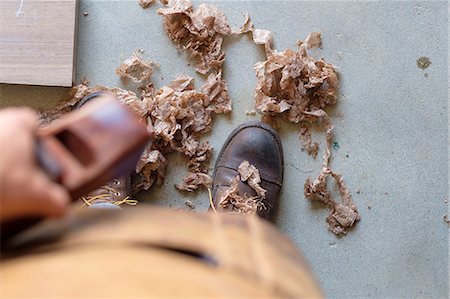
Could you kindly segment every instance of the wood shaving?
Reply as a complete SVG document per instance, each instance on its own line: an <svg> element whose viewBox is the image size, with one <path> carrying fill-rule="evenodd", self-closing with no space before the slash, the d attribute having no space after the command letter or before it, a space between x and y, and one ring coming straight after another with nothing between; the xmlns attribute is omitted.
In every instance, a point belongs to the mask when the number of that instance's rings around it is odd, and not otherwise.
<svg viewBox="0 0 450 299"><path fill-rule="evenodd" d="M199 188L199 186L210 187L212 182L212 180L210 176L204 173L199 173L189 172L187 176L184 178L182 183L180 184L176 184L175 186L178 190L191 192Z"/></svg>
<svg viewBox="0 0 450 299"><path fill-rule="evenodd" d="M214 73L214 72L209 75L204 85L203 86L201 91L209 97L212 107L210 107L214 112L218 114L231 112L232 106L231 100L229 97L226 82L222 77L222 71L218 71L220 72Z"/></svg>
<svg viewBox="0 0 450 299"><path fill-rule="evenodd" d="M238 170L239 175L242 182L247 182L250 187L257 193L257 195L264 199L265 198L266 190L262 188L259 184L261 183L261 180L260 175L258 170L255 166L250 164L248 161L244 161L239 165Z"/></svg>
<svg viewBox="0 0 450 299"><path fill-rule="evenodd" d="M232 33L230 26L226 17L216 6L207 4L200 4L197 10L194 11L191 2L187 0L169 0L165 8L158 9L158 14L162 15L164 19L164 28L171 39L175 43L183 50L187 51L190 58L194 61L196 71L202 74L206 74L213 70L217 72L221 70L225 58L225 54L222 50L223 37Z"/></svg>
<svg viewBox="0 0 450 299"><path fill-rule="evenodd" d="M240 179L239 175L231 180L230 186L224 192L219 200L219 206L223 209L227 210L231 210L238 213L247 214L256 214L258 210L262 209L264 206L262 200L259 196L248 196L247 194L241 195L238 194L238 187Z"/></svg>
<svg viewBox="0 0 450 299"><path fill-rule="evenodd" d="M253 116L257 115L256 114L256 111L254 110L247 110L246 113L246 115Z"/></svg>
<svg viewBox="0 0 450 299"><path fill-rule="evenodd" d="M207 187L211 179L207 174L209 170L209 163L211 158L212 148L207 141L201 141L201 136L211 130L214 113L225 113L232 109L220 70L218 73L212 73L200 92L193 89L193 78L188 76L180 76L170 83L156 91L151 90L143 92L143 98L146 103L155 132L154 147L160 150L163 154L175 151L182 153L186 159L189 172L180 184L176 184L177 189L185 191L193 191L200 187Z"/></svg>
<svg viewBox="0 0 450 299"><path fill-rule="evenodd" d="M141 156L136 166L136 173L139 173L142 179L140 183L135 186L138 190L148 190L152 186L155 181L157 185L162 185L165 176L167 165L167 161L160 151L154 150L149 146L144 152Z"/></svg>
<svg viewBox="0 0 450 299"><path fill-rule="evenodd" d="M117 95L118 100L129 107L141 121L145 121L147 114L146 105L134 92L115 87L95 86L90 87L87 81L83 81L82 83L77 85L70 90L70 99L60 103L53 109L40 112L40 119L41 125L47 124L74 110L83 97L91 93L98 92L109 92Z"/></svg>
<svg viewBox="0 0 450 299"><path fill-rule="evenodd" d="M261 181L258 169L247 161L243 161L238 168L238 175L231 180L230 185L221 195L219 201L219 207L240 213L247 214L256 214L257 211L265 208L263 201L265 198L266 190L259 185ZM239 190L238 186L240 181L245 182L256 192L256 196L251 196L247 194L239 194Z"/></svg>
<svg viewBox="0 0 450 299"><path fill-rule="evenodd" d="M168 87L172 88L173 90L181 92L187 90L192 90L194 89L193 84L194 78L189 76L184 75L180 75L174 80L170 83L169 82Z"/></svg>
<svg viewBox="0 0 450 299"><path fill-rule="evenodd" d="M192 209L192 210L196 208L194 204L189 200L187 200L186 199L185 204L188 208Z"/></svg>
<svg viewBox="0 0 450 299"><path fill-rule="evenodd" d="M304 194L307 199L320 201L330 207L331 211L326 220L331 231L336 234L345 234L360 218L356 207L353 203L351 195L343 181L342 176L330 169L329 164L331 152L333 125L324 108L337 102L337 95L339 83L334 66L322 59L318 60L308 54L307 49L322 47L321 33L315 32L311 33L305 41L298 41L298 51L287 50L280 52L272 48L272 35L268 32L256 30L248 16L239 33L252 32L255 43L264 45L266 52L266 60L255 64L256 77L258 81L255 93L255 109L262 114L265 122L272 123L277 117L300 125L300 138L307 153L316 158L319 148L318 142L312 142L311 134L304 122L317 122L325 131L326 140L322 166L319 176L313 181L308 177L304 187ZM339 203L332 197L327 185L327 176L333 177L339 188L342 199Z"/></svg>
<svg viewBox="0 0 450 299"><path fill-rule="evenodd" d="M299 50L295 52L289 49L282 52L273 51L266 61L258 62L255 66L256 75L258 80L255 97L256 106L256 110L262 114L266 114L274 116L281 114L288 122L298 123L306 119L304 112L321 109L331 104L335 104L337 100L338 82L333 65L329 64L322 60L316 60L307 54L305 43L300 43Z"/></svg>
<svg viewBox="0 0 450 299"><path fill-rule="evenodd" d="M156 90L151 82L141 87L141 98L134 92L115 87L94 86L90 87L87 81L75 86L72 90L70 99L59 105L53 110L42 113L42 123L47 123L73 110L84 96L94 92L110 92L116 94L119 100L130 108L142 122L146 123L149 131L153 133L154 139L152 145L147 148L139 159L136 170L140 177L140 181L133 187L136 191L141 190L148 190L154 183L162 184L168 163L164 155L171 152L178 151L186 157L189 173L181 184L176 184L179 190L193 191L200 187L209 186L212 179L207 175L212 149L208 141L201 141L202 135L211 130L213 115L217 109L217 104L222 102L217 99L220 95L213 86L203 88L208 94L194 90L192 77L180 76L169 84Z"/></svg>
<svg viewBox="0 0 450 299"><path fill-rule="evenodd" d="M139 0L139 5L144 9L148 8L150 5L156 2L156 0Z"/></svg>
<svg viewBox="0 0 450 299"><path fill-rule="evenodd" d="M187 155L189 158L188 163L188 167L189 171L194 172L199 172L206 173L210 170L207 166L207 165L211 158L212 151L212 147L210 146L208 141L206 141L202 143L196 143L199 145L196 145L195 150L192 155Z"/></svg>
<svg viewBox="0 0 450 299"><path fill-rule="evenodd" d="M307 44L307 49L322 48L323 45L322 44L321 33L319 32L313 32L309 34L305 40L306 46Z"/></svg>
<svg viewBox="0 0 450 299"><path fill-rule="evenodd" d="M253 23L248 14L246 14L244 23L240 29L238 30L233 30L232 33L235 34L244 34L250 32L252 33L253 40L256 44L260 45L264 45L266 53L266 55L271 55L272 51L273 43L273 37L271 32L267 30L255 28Z"/></svg>
<svg viewBox="0 0 450 299"><path fill-rule="evenodd" d="M240 29L232 29L232 34L244 34L250 32L252 32L254 28L254 25L250 18L248 13L245 14L245 19L244 23L241 27Z"/></svg>
<svg viewBox="0 0 450 299"><path fill-rule="evenodd" d="M312 122L314 121L319 122L322 127L326 130L326 144L321 172L313 183L309 177L305 183L304 192L307 199L319 201L329 206L331 209L330 213L326 220L330 230L336 234L346 234L350 228L352 228L360 218L358 211L352 200L351 194L345 184L341 175L333 171L329 167L329 162L331 155L332 132L334 128L328 115L324 110L319 109L311 112L305 112L307 119ZM342 200L343 201L339 202L332 198L331 193L328 189L326 178L332 176L338 186Z"/></svg>
<svg viewBox="0 0 450 299"><path fill-rule="evenodd" d="M201 135L210 131L212 124L212 113L215 109L210 106L212 102L210 98L207 94L193 90L193 77L182 76L171 82L168 86L164 86L154 93L146 93L145 97L155 133L154 146L165 154L176 150L186 156L189 172L182 183L176 185L177 190L190 191L196 190L200 186L207 187L211 179L206 173L209 171L208 165L211 157L212 148L207 141L201 142Z"/></svg>
<svg viewBox="0 0 450 299"><path fill-rule="evenodd" d="M116 74L123 78L127 78L131 80L136 83L140 83L149 79L153 73L153 67L154 63L150 61L146 61L141 57L136 53L121 63L121 64L116 70Z"/></svg>
<svg viewBox="0 0 450 299"><path fill-rule="evenodd" d="M311 132L310 131L308 127L304 124L302 124L300 128L300 139L302 143L303 147L307 153L315 158L317 156L319 148L319 144L316 142L312 142Z"/></svg>
<svg viewBox="0 0 450 299"><path fill-rule="evenodd" d="M143 92L143 98L149 112L155 135L153 146L164 154L174 151L182 153L186 158L189 172L181 184L176 184L177 189L185 191L192 191L200 187L206 187L211 179L207 174L209 170L212 148L207 141L201 143L201 136L211 130L213 113L223 113L231 111L231 105L226 88L225 82L221 77L221 71L211 74L200 92L193 89L193 78L188 76L180 76L167 85L156 91L150 85Z"/></svg>

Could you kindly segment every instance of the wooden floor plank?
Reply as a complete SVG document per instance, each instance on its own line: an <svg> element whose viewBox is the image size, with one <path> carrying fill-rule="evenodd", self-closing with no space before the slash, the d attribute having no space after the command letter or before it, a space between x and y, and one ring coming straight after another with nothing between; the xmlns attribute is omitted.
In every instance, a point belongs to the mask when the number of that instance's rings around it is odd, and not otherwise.
<svg viewBox="0 0 450 299"><path fill-rule="evenodd" d="M54 86L71 86L74 76L75 39L77 8L77 0L0 0L0 83L28 84Z"/></svg>

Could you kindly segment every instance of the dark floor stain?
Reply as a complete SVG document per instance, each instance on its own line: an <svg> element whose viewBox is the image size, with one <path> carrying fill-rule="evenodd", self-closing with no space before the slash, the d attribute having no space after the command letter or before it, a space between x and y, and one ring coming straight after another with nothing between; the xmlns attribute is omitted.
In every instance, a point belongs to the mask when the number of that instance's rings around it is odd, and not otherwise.
<svg viewBox="0 0 450 299"><path fill-rule="evenodd" d="M424 56L419 58L418 58L416 62L418 67L424 70L424 69L428 68L431 64L431 62L429 58Z"/></svg>
<svg viewBox="0 0 450 299"><path fill-rule="evenodd" d="M340 146L338 142L333 142L332 146L334 150L337 150L335 151L339 150Z"/></svg>

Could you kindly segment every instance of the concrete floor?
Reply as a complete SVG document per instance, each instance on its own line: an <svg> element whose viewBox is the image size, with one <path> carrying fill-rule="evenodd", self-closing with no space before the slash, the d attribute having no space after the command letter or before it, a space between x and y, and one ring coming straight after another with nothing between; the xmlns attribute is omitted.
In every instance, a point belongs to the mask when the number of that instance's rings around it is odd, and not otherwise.
<svg viewBox="0 0 450 299"><path fill-rule="evenodd" d="M295 48L295 42L312 31L322 31L324 48L313 53L340 67L341 93L339 104L329 110L335 125L335 139L340 147L333 152L333 167L344 175L363 219L347 237L338 238L326 229L325 219L328 210L305 201L302 190L305 179L318 173L321 161L316 161L301 151L295 127L283 123L281 131L286 160L285 177L277 224L302 250L321 283L327 296L331 298L449 298L449 229L442 219L448 211L449 156L448 113L448 1L411 2L407 1L302 2L298 1L276 2L223 1L214 3L224 10L232 24L241 25L244 12L249 12L256 26L273 31L276 49ZM77 82L86 77L92 84L123 85L114 72L121 61L137 49L144 49L147 58L157 61L161 66L153 77L156 86L164 85L180 73L196 76L198 88L203 81L188 64L184 54L179 53L163 31L161 19L155 12L157 4L146 10L137 5L137 1L84 1L80 5L77 58ZM225 73L234 107L231 117L218 117L209 138L217 153L225 139L235 126L246 120L257 118L245 116L245 111L253 108L253 94L256 81L252 65L264 57L261 49L250 42L249 36L227 39ZM190 199L200 212L208 207L207 193L201 192L186 197L175 190L172 185L184 176L186 166L177 155L172 155L165 186L154 188L144 196L148 203L186 209L184 201ZM23 104L38 108L50 107L67 95L67 89L60 88L0 85L1 105ZM432 63L425 71L417 67L416 60L422 56L428 57Z"/></svg>

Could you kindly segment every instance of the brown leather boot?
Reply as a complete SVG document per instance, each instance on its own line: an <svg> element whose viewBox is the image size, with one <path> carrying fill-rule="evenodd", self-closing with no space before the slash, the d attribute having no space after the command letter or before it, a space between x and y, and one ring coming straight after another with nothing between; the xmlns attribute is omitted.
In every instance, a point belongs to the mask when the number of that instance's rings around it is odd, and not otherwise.
<svg viewBox="0 0 450 299"><path fill-rule="evenodd" d="M261 177L261 187L267 190L265 197L262 201L262 208L257 210L257 214L261 217L268 220L273 219L277 204L277 199L282 185L284 164L283 153L281 142L278 133L267 124L257 121L242 124L229 135L216 161L213 177L213 203L216 210L224 210L219 206L219 201L223 195L229 188L232 181L238 174L238 167L243 161L247 161L258 169ZM247 184L239 180L238 187L238 195L256 196L256 192Z"/></svg>
<svg viewBox="0 0 450 299"><path fill-rule="evenodd" d="M103 186L93 191L85 196L81 197L84 206L88 206L94 208L116 208L122 204L131 205L136 205L137 201L129 198L129 194L131 194L131 179L129 175L122 178L115 179ZM77 109L81 107L90 101L94 99L102 94L102 92L94 92L87 95L80 100L77 106Z"/></svg>
<svg viewBox="0 0 450 299"><path fill-rule="evenodd" d="M88 206L94 208L114 208L124 204L125 205L136 205L137 201L129 198L129 194L131 193L131 182L130 175L119 179L115 179L103 186L97 189L85 196L81 197L84 206Z"/></svg>

